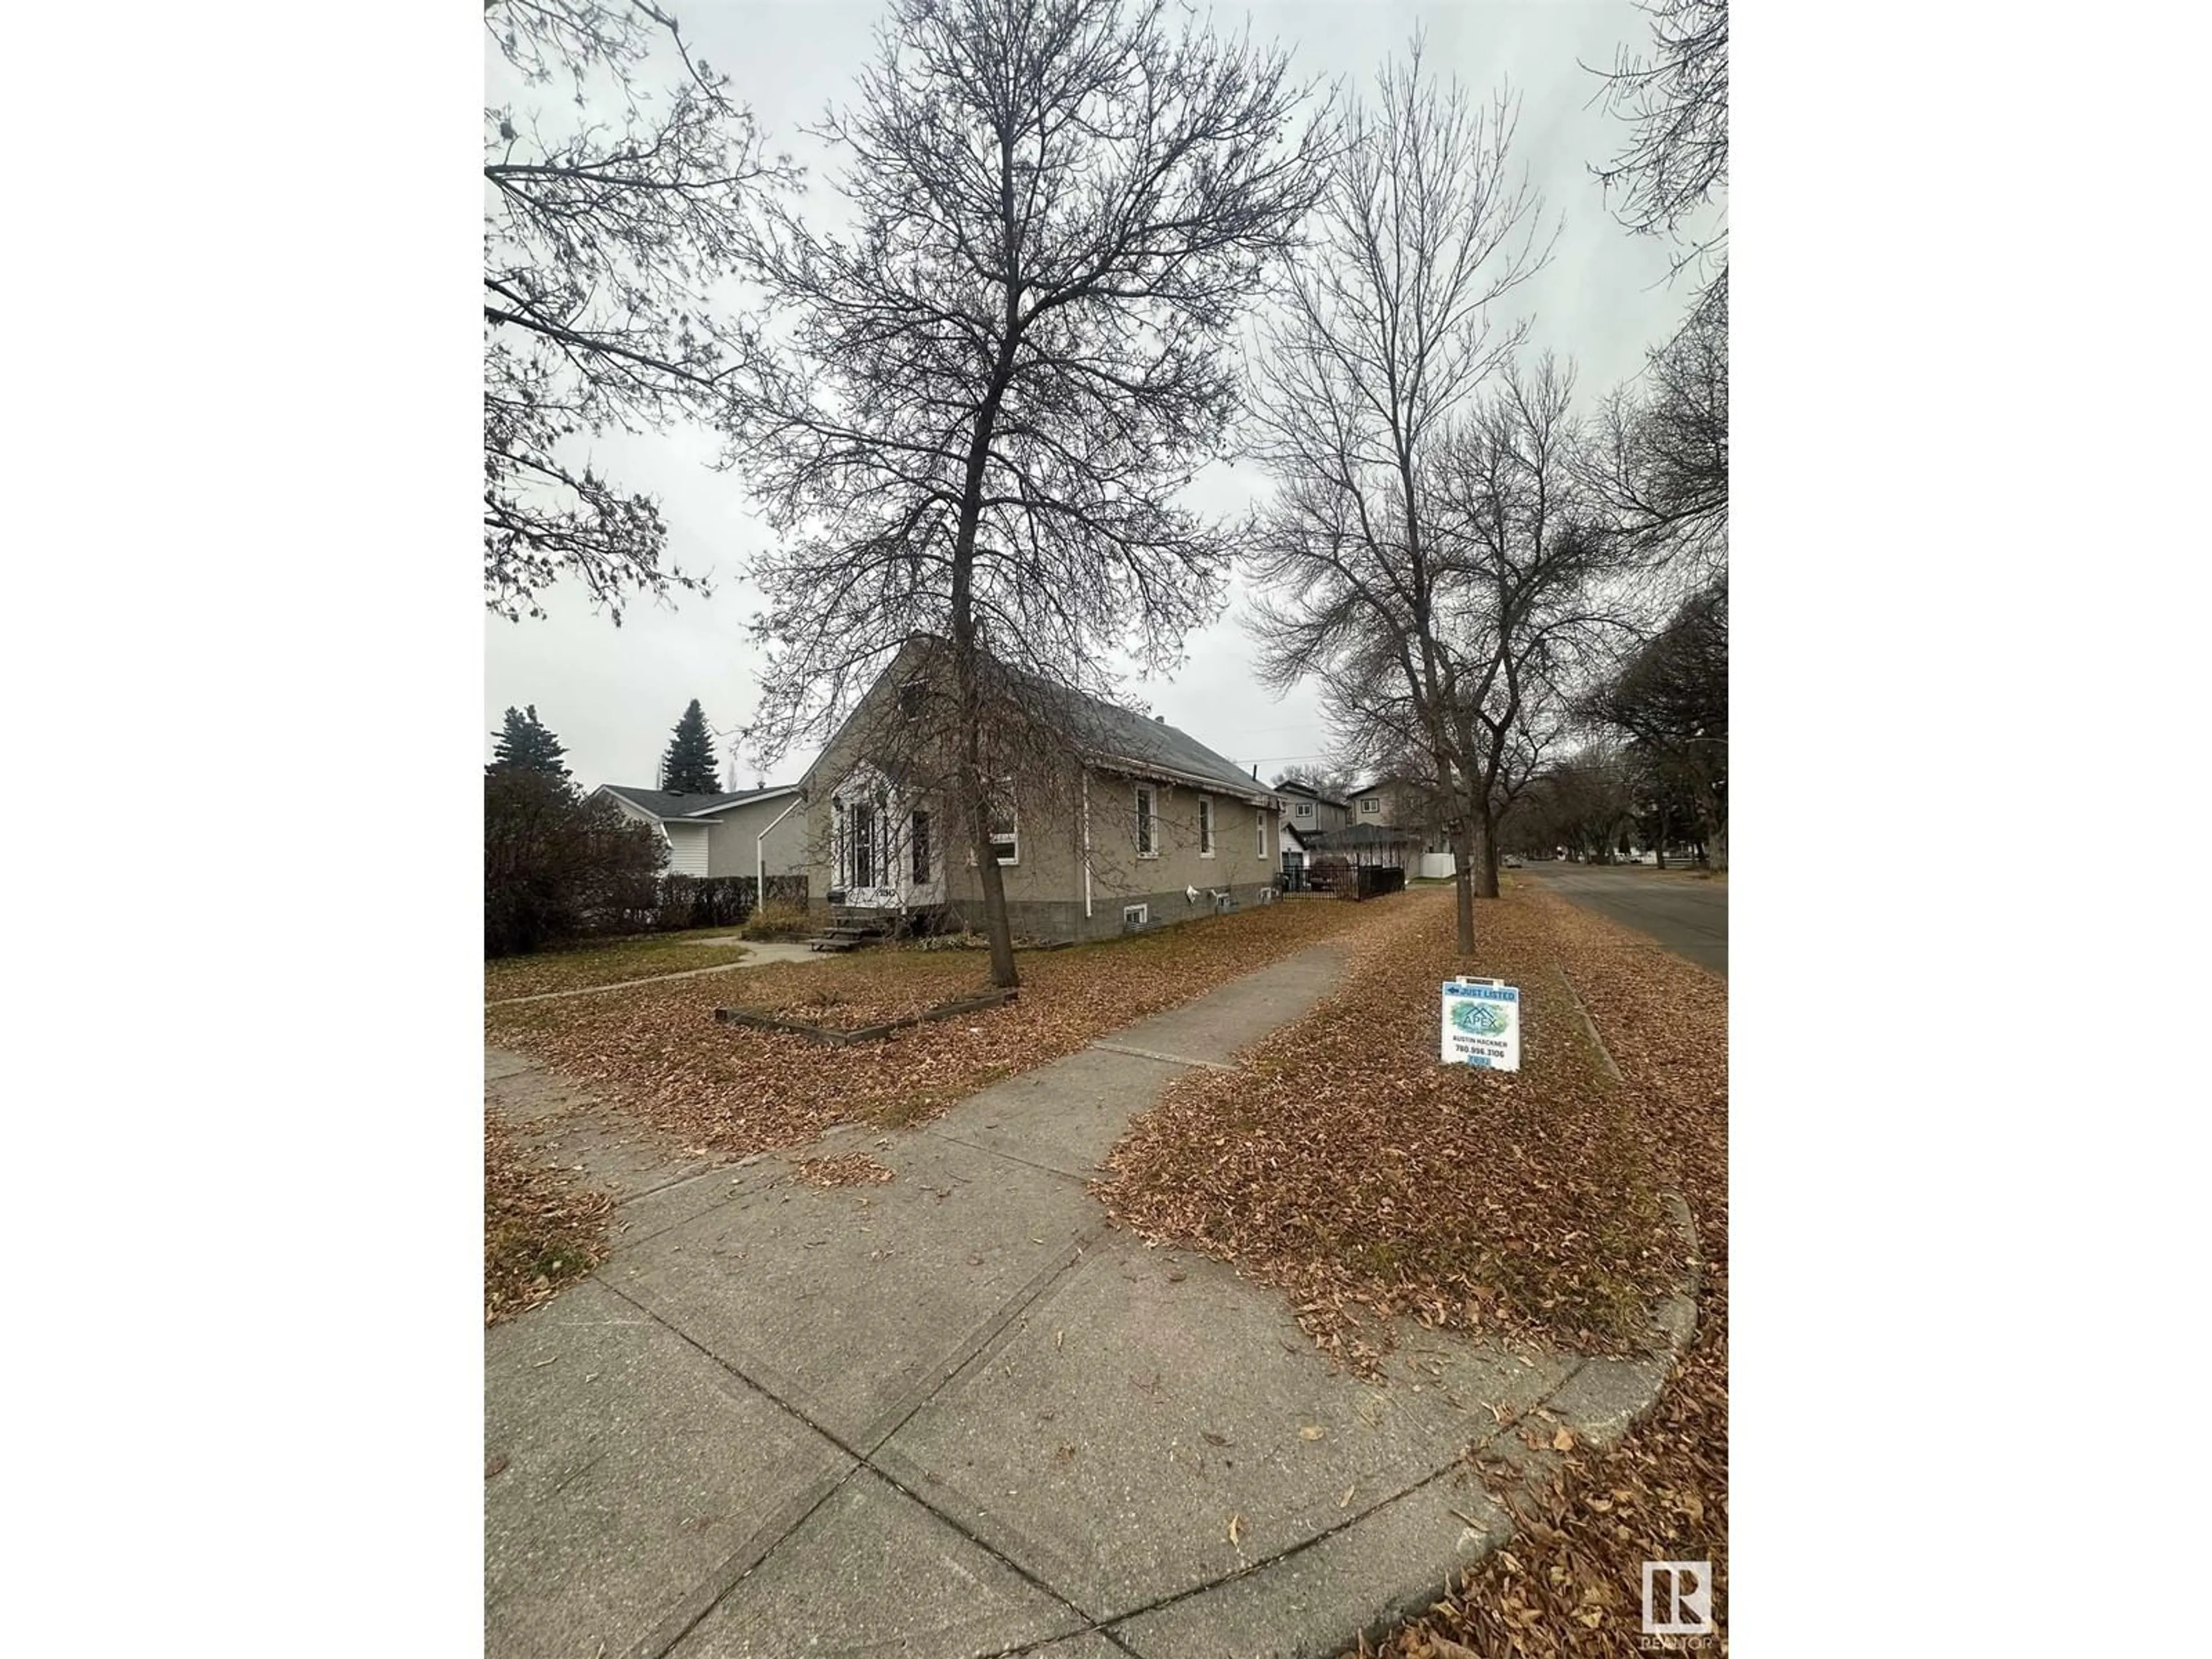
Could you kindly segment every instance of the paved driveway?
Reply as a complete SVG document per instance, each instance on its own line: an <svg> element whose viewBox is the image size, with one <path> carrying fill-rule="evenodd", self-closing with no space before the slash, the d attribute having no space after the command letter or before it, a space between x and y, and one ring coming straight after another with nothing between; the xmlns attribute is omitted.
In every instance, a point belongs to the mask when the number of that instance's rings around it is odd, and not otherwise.
<svg viewBox="0 0 2212 1659"><path fill-rule="evenodd" d="M1594 866L1561 861L1533 862L1519 873L1541 881L1563 896L1650 937L1670 951L1725 977L1727 974L1728 883L1723 879L1704 879L1690 872L1639 866Z"/></svg>

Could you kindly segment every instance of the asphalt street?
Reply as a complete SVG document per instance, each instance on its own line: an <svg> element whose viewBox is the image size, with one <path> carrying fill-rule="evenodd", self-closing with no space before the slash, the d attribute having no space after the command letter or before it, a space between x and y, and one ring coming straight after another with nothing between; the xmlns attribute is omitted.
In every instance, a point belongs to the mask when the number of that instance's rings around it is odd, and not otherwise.
<svg viewBox="0 0 2212 1659"><path fill-rule="evenodd" d="M1650 937L1667 950L1726 977L1728 884L1725 879L1705 879L1693 873L1645 866L1592 866L1561 861L1530 861L1520 873L1540 880L1562 896Z"/></svg>

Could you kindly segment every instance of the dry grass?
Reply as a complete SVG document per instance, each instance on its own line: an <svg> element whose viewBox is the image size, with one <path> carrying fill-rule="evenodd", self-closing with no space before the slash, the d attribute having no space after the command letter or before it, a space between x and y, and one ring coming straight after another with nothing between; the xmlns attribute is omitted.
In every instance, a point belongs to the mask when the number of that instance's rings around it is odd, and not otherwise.
<svg viewBox="0 0 2212 1659"><path fill-rule="evenodd" d="M725 1158L806 1144L833 1121L860 1119L884 1127L925 1121L977 1088L1069 1054L1102 1034L1189 999L1304 947L1384 926L1407 898L1367 903L1288 902L1147 935L1021 957L1022 991L1016 1001L978 1014L900 1030L885 1040L829 1054L799 1035L716 1024L713 1008L734 1003L816 1021L834 1007L838 1024L861 1024L917 1012L985 986L987 966L979 952L916 950L867 952L827 963L781 964L581 998L487 1011L487 1040L538 1058L610 1103Z"/></svg>
<svg viewBox="0 0 2212 1659"><path fill-rule="evenodd" d="M510 1317L555 1295L563 1285L591 1272L605 1255L611 1203L606 1194L583 1188L568 1172L551 1168L523 1150L506 1129L487 1114L485 1127L485 1316L487 1325Z"/></svg>
<svg viewBox="0 0 2212 1659"><path fill-rule="evenodd" d="M694 933L630 939L527 956L489 960L485 964L486 1001L623 982L664 974L732 965L744 959L742 946L702 945L701 933ZM728 936L732 929L705 930L715 936Z"/></svg>
<svg viewBox="0 0 2212 1659"><path fill-rule="evenodd" d="M718 987L719 1004L836 1029L848 1029L915 1017L948 1000L981 991L988 982L981 959L971 953L886 948L859 952L821 964L776 964L750 971L744 980Z"/></svg>

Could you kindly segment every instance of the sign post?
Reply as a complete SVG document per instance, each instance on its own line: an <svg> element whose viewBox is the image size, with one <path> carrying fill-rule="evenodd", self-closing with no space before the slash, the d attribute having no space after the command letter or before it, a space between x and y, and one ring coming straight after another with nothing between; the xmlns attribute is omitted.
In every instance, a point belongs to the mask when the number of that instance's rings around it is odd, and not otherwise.
<svg viewBox="0 0 2212 1659"><path fill-rule="evenodd" d="M1518 989L1499 981L1462 978L1443 983L1441 1003L1441 1058L1443 1061L1517 1073L1520 1061L1520 1000Z"/></svg>

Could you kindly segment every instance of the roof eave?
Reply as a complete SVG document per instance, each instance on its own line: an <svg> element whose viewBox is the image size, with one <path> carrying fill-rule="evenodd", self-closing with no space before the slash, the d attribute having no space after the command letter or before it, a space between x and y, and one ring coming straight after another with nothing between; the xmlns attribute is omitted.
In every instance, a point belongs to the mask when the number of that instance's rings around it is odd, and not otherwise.
<svg viewBox="0 0 2212 1659"><path fill-rule="evenodd" d="M1239 780L1242 788L1222 778L1212 777L1153 761L1143 761L1116 755L1095 756L1090 763L1095 769L1121 771L1137 778L1156 778L1187 784L1209 793L1232 796L1255 806L1279 807L1280 800L1264 786L1255 786L1251 780Z"/></svg>

